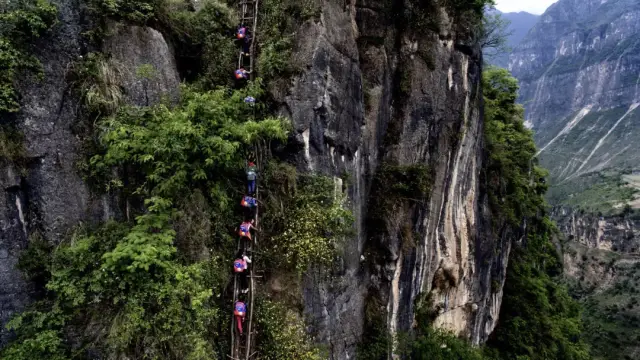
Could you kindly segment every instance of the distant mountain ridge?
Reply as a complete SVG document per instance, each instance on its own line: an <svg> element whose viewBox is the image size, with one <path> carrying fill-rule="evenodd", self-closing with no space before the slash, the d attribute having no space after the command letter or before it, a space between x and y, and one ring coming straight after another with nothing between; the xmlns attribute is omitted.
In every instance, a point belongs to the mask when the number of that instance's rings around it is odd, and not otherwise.
<svg viewBox="0 0 640 360"><path fill-rule="evenodd" d="M520 101L525 105L527 121L534 127L542 164L549 168L554 182L568 181L587 174L612 168L632 170L640 168L640 154L637 150L640 138L640 0L560 0L547 10L510 56L509 68L520 83Z"/></svg>
<svg viewBox="0 0 640 360"><path fill-rule="evenodd" d="M511 33L507 40L507 46L512 50L516 48L525 37L531 28L537 23L539 16L526 12L513 12L505 13L495 10L498 13L505 19L511 22L507 30ZM494 65L507 68L509 60L509 53L505 54L502 54L491 59L489 59L489 62Z"/></svg>

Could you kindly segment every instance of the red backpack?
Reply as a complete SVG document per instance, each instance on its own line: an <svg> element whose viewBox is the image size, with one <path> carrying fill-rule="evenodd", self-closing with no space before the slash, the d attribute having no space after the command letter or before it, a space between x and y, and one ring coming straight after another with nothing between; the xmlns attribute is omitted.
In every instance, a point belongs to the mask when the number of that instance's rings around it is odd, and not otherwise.
<svg viewBox="0 0 640 360"><path fill-rule="evenodd" d="M246 261L243 259L236 259L234 262L234 272L239 273L243 272L245 270L246 266Z"/></svg>
<svg viewBox="0 0 640 360"><path fill-rule="evenodd" d="M242 39L245 38L246 34L246 28L244 27L242 27L238 29L237 36L238 39Z"/></svg>
<svg viewBox="0 0 640 360"><path fill-rule="evenodd" d="M251 237L250 230L250 223L243 223L240 225L239 234L242 237L246 237L250 238Z"/></svg>
<svg viewBox="0 0 640 360"><path fill-rule="evenodd" d="M234 315L239 316L244 316L246 312L246 305L242 302L236 302L234 308Z"/></svg>

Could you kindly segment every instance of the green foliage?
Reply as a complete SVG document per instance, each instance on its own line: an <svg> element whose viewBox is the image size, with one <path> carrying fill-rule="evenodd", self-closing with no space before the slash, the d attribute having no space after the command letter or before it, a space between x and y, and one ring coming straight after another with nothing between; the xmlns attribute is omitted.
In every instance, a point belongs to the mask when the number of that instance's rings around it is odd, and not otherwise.
<svg viewBox="0 0 640 360"><path fill-rule="evenodd" d="M200 94L184 87L182 105L171 109L164 105L159 105L149 108L124 108L115 116L103 121L101 141L107 149L105 153L90 159L97 174L104 174L113 166L135 165L144 178L137 190L141 194L171 198L198 185L208 190L211 196L215 196L216 186L203 186L213 181L222 181L225 173L240 168L244 160L243 153L258 141L268 141L272 139L286 140L288 125L283 119L268 118L258 122L251 120L242 122L252 114L253 109L244 103L244 98L250 95L258 98L261 92L259 83L254 83L242 90L234 91L230 96L225 88Z"/></svg>
<svg viewBox="0 0 640 360"><path fill-rule="evenodd" d="M5 160L12 162L22 159L24 155L23 134L20 132L12 126L8 125L0 125L0 161Z"/></svg>
<svg viewBox="0 0 640 360"><path fill-rule="evenodd" d="M282 304L266 299L262 299L257 303L256 312L256 319L259 333L258 342L258 350L261 358L268 360L287 360L291 359L310 360L319 360L324 358L319 349L313 346L312 340L306 332L303 320L295 313Z"/></svg>
<svg viewBox="0 0 640 360"><path fill-rule="evenodd" d="M370 223L374 232L384 232L384 219L386 215L398 211L399 207L406 205L423 204L427 201L430 193L432 177L430 168L423 165L395 165L383 164L377 171L372 187L380 196L372 198L369 210Z"/></svg>
<svg viewBox="0 0 640 360"><path fill-rule="evenodd" d="M625 176L618 171L601 171L601 172L586 174L570 180L552 186L547 194L548 201L553 205L567 205L574 209L596 214L610 215L618 213L625 208L620 206L635 199L638 189L632 186L625 180Z"/></svg>
<svg viewBox="0 0 640 360"><path fill-rule="evenodd" d="M274 263L296 271L299 275L307 270L310 265L330 265L338 253L342 240L353 232L353 216L347 205L341 189L337 189L334 180L328 177L317 175L297 175L295 169L287 165L278 165L271 163L265 177L265 181L261 184L265 189L267 194L266 198L267 214L263 219L269 232L276 235L269 237L267 247L274 253L270 257Z"/></svg>
<svg viewBox="0 0 640 360"><path fill-rule="evenodd" d="M127 20L136 23L144 24L155 18L155 12L158 6L163 3L163 0L92 0L91 5L100 13L112 18L120 20Z"/></svg>
<svg viewBox="0 0 640 360"><path fill-rule="evenodd" d="M190 81L197 80L204 89L212 89L218 86L231 85L232 73L235 68L237 49L230 35L237 23L237 17L234 11L219 0L199 0L197 12L189 1L177 0L91 0L90 4L95 17L99 19L100 26L90 32L94 40L99 41L109 35L111 22L107 19L152 26L162 31L164 36L174 45L178 68L184 78ZM148 79L148 75L142 78Z"/></svg>
<svg viewBox="0 0 640 360"><path fill-rule="evenodd" d="M417 360L478 360L489 359L489 357L484 356L481 350L470 345L469 342L443 330L424 329L422 333L415 339L411 349L412 354L411 358Z"/></svg>
<svg viewBox="0 0 640 360"><path fill-rule="evenodd" d="M488 183L488 190L490 202L493 212L497 217L495 224L505 220L510 224L517 227L524 218L534 216L544 205L544 200L540 195L544 194L548 188L543 181L547 171L537 166L536 148L531 131L524 126L523 115L523 108L516 103L518 87L517 80L511 76L506 69L490 68L483 73L483 91L485 102L485 130L484 135L489 158L485 170Z"/></svg>
<svg viewBox="0 0 640 360"><path fill-rule="evenodd" d="M314 0L266 0L260 3L260 20L258 24L259 42L258 71L261 77L268 81L289 76L296 71L292 60L295 32L298 25L305 21L319 17L320 9Z"/></svg>
<svg viewBox="0 0 640 360"><path fill-rule="evenodd" d="M39 61L29 53L29 46L33 41L41 36L56 23L57 9L48 0L18 0L0 3L0 113L7 112L17 112L19 108L18 95L15 86L18 77L25 72L35 73L38 77L42 77L42 69Z"/></svg>
<svg viewBox="0 0 640 360"><path fill-rule="evenodd" d="M27 278L38 285L45 285L49 280L50 256L54 248L37 232L36 232L30 236L28 246L19 259L17 266L18 269L22 271Z"/></svg>
<svg viewBox="0 0 640 360"><path fill-rule="evenodd" d="M179 67L184 77L194 81L199 74L198 82L205 89L213 89L217 86L232 85L232 72L236 69L237 57L237 49L236 45L229 35L237 24L237 16L233 10L217 0L211 0L201 1L199 11L195 12L189 8L187 2L180 2L164 0L165 5L159 13L158 18L176 47Z"/></svg>
<svg viewBox="0 0 640 360"><path fill-rule="evenodd" d="M516 81L506 70L493 68L484 72L483 80L485 103L485 139L489 153L486 173L489 198L496 228L505 224L516 232L524 232L523 242L515 244L510 257L499 323L488 343L488 353L499 359L541 360L546 359L589 359L588 350L582 339L582 325L580 317L580 307L568 294L566 288L558 283L557 279L562 273L562 262L551 239L557 230L546 214L543 196L546 190L545 171L537 167L535 158L536 150L531 133L523 126L523 109L515 103L518 86Z"/></svg>
<svg viewBox="0 0 640 360"><path fill-rule="evenodd" d="M366 300L365 305L364 333L361 342L358 344L356 360L384 360L388 358L388 354L391 347L391 337L387 328L386 313L386 308L378 298L370 295Z"/></svg>
<svg viewBox="0 0 640 360"><path fill-rule="evenodd" d="M488 346L498 350L500 359L524 359L528 360L545 359L590 359L588 349L583 341L580 305L569 296L565 287L559 284L555 278L562 273L562 263L551 240L555 227L547 217L530 221L527 240L525 244L514 249L510 261L510 266L505 286L499 326L488 343Z"/></svg>
<svg viewBox="0 0 640 360"><path fill-rule="evenodd" d="M483 21L485 14L485 9L496 4L494 0L444 0L443 2L451 16L455 19L453 23L456 28L458 37L463 40L471 40L474 45L480 45L478 34L482 33L483 25Z"/></svg>
<svg viewBox="0 0 640 360"><path fill-rule="evenodd" d="M171 233L161 215L167 203L150 204L148 214L140 216L133 227L111 223L91 233L79 231L70 242L64 244L53 252L50 270L51 281L46 285L50 294L44 307L46 311L36 310L24 313L8 324L18 335L18 339L2 355L12 359L67 358L72 351L60 339L62 329L76 328L84 342L92 342L106 353L128 358L208 359L215 355L209 338L217 336L215 324L220 312L211 299L213 289L220 290L226 282L217 274L224 273L218 267L225 263L216 257L210 261L188 266L171 261L175 250L172 245Z"/></svg>
<svg viewBox="0 0 640 360"><path fill-rule="evenodd" d="M228 259L236 247L228 231L239 219L234 214L237 187L243 182L236 174L242 166L245 154L257 142L286 139L288 124L281 119L247 120L255 112L243 101L247 95L260 96L260 83L255 83L240 91L219 90L201 93L184 88L182 103L172 109L162 105L149 108L123 108L115 115L100 122L103 151L92 158L91 169L95 176L110 174L115 167L120 175L135 166L127 182L118 177L110 179L111 186L120 186L131 200L144 199L144 211L135 217L135 224L107 224L98 230L81 230L68 242L54 250L51 260L24 259L22 268L46 280L47 297L35 310L23 313L12 322L11 327L18 336L2 355L17 359L69 357L81 349L69 348L62 334L81 333L80 342L98 350L122 358L176 359L208 359L216 357L213 340L220 336L221 305L213 301L212 292L221 293L228 280ZM188 253L178 254L177 244L183 249L195 246L206 254L196 256ZM29 256L39 257L45 253L34 244ZM191 244L188 237L198 235ZM194 229L209 224L211 228Z"/></svg>

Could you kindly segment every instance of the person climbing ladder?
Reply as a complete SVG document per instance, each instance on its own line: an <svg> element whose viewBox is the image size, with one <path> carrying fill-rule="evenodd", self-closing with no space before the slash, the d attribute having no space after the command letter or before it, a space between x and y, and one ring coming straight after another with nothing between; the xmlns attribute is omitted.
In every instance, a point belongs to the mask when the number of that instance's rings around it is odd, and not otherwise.
<svg viewBox="0 0 640 360"><path fill-rule="evenodd" d="M242 238L244 238L250 240L248 241L252 241L251 230L256 230L254 231L259 232L259 228L258 230L254 225L255 221L254 219L249 219L251 220L246 220L239 225L238 229L238 233L242 240Z"/></svg>
<svg viewBox="0 0 640 360"><path fill-rule="evenodd" d="M258 207L257 201L254 197L247 195L242 198L241 203L242 208L243 206L245 218L252 219L254 219L256 215L257 205Z"/></svg>
<svg viewBox="0 0 640 360"><path fill-rule="evenodd" d="M255 196L256 186L256 181L258 176L257 172L257 168L253 161L249 161L246 171L247 177L248 194L252 196Z"/></svg>
<svg viewBox="0 0 640 360"><path fill-rule="evenodd" d="M243 326L242 326L245 319L246 313L247 311L243 296L239 296L237 301L235 302L234 307L234 315L236 319L237 324L237 328L240 335L243 335Z"/></svg>
<svg viewBox="0 0 640 360"><path fill-rule="evenodd" d="M250 258L246 256L244 250L240 249L237 254L236 259L234 262L234 273L240 277L241 292L244 294L248 293L249 290L247 274L248 270L248 266L251 262Z"/></svg>

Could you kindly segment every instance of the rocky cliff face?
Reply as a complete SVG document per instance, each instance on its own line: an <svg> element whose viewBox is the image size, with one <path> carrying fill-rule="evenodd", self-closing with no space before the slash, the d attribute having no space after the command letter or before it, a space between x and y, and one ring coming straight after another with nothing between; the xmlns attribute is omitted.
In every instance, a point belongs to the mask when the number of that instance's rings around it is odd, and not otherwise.
<svg viewBox="0 0 640 360"><path fill-rule="evenodd" d="M294 120L299 168L335 176L337 184L346 187L356 216L357 237L346 242L342 262L330 280L311 270L304 285L305 311L318 340L329 345L332 360L353 358L365 327L365 306L376 298L378 310L391 332L411 330L419 294L428 294L425 306L435 314L435 324L466 336L476 344L485 341L497 322L501 299L503 281L510 247L489 235L489 216L480 177L483 158L480 79L482 58L479 49L465 43L465 38L456 32L456 20L441 7L433 6L437 29L418 34L410 32L398 14L403 14L406 1L356 0L349 2L329 0L322 2L320 19L306 21L298 31L294 59L303 71L276 95L281 114ZM5 194L1 204L2 236L0 244L1 323L29 302L31 289L14 266L30 235L39 232L50 242L57 243L80 223L119 217L116 198L92 195L73 165L81 158L81 140L73 131L75 123L82 120L78 110L81 100L73 96L66 78L67 69L87 50L81 39L85 21L83 11L76 0L56 0L62 19L51 38L43 40L38 55L44 62L45 82L24 84L24 107L15 121L26 136L28 166L23 176L12 165L3 165L0 172ZM162 35L153 29L127 26L115 28L101 50L112 54L113 60L129 69L151 64L155 71L152 81L143 81L133 73L122 74L126 99L141 106L160 99L162 93L175 96L179 81L172 53ZM428 200L417 204L403 203L385 214L381 232L370 231L370 205L385 194L384 189L374 189L372 185L382 165L425 165L431 177ZM349 181L341 184L347 173Z"/></svg>
<svg viewBox="0 0 640 360"><path fill-rule="evenodd" d="M521 83L521 102L525 104L527 121L535 130L543 165L550 169L553 177L562 180L569 180L586 173L612 167L634 167L639 159L633 145L638 141L637 120L640 114L637 108L640 101L639 73L640 69L640 43L637 38L640 31L640 3L633 0L584 1L570 0L561 0L549 8L511 56L509 68Z"/></svg>
<svg viewBox="0 0 640 360"><path fill-rule="evenodd" d="M592 214L586 214L583 212L575 212L568 208L557 208L552 212L562 233L566 235L570 241L576 242L592 249L606 250L624 253L637 253L640 249L640 220L635 216L611 216L605 217Z"/></svg>
<svg viewBox="0 0 640 360"><path fill-rule="evenodd" d="M25 168L7 163L0 163L0 177L4 194L0 199L0 322L0 343L5 342L7 334L4 325L14 313L21 310L31 301L32 287L15 267L21 252L35 234L40 234L48 241L57 244L77 226L83 223L104 221L119 216L116 198L108 195L93 195L77 170L77 162L82 159L82 139L74 130L83 119L80 111L81 99L74 95L69 81L70 69L88 50L80 33L87 30L86 9L76 0L54 0L59 12L59 23L48 37L42 39L36 47L36 55L43 64L45 76L43 82L26 82L21 84L22 109L13 121L24 134L26 151ZM113 37L105 42L103 51L112 54L113 60L129 70L121 73L125 95L133 104L144 105L150 101L156 101L164 94L177 95L179 79L171 51L160 33L153 29L130 26L114 28ZM153 66L155 75L143 85L132 69L145 64Z"/></svg>
<svg viewBox="0 0 640 360"><path fill-rule="evenodd" d="M412 328L415 311L414 302L420 293L430 294L437 325L467 336L475 343L483 342L496 324L501 295L500 289L491 290L492 274L500 285L505 279L495 269L505 269L509 248L503 247L494 255L495 244L486 234L486 209L479 181L482 153L481 94L480 90L481 58L479 49L463 46L447 13L439 7L439 31L413 35L399 22L393 21L393 15L403 10L401 5L380 1L358 1L346 5L341 1L324 1L320 20L306 22L299 31L297 49L305 71L295 79L287 95L281 98L281 113L292 118L301 152L299 167L334 175L338 182L345 172L351 180L348 189L357 218L358 237L347 243L343 261L334 281L321 281L313 273L305 291L306 311L313 321L319 340L328 343L334 359L352 358L363 330L364 308L373 295L382 305L380 309L391 331L405 331ZM375 197L385 196L384 189L372 190L372 181L383 164L428 166L433 177L429 202L422 205L397 208L385 218L384 234L372 232L366 225ZM411 241L402 232L407 226L413 235Z"/></svg>

